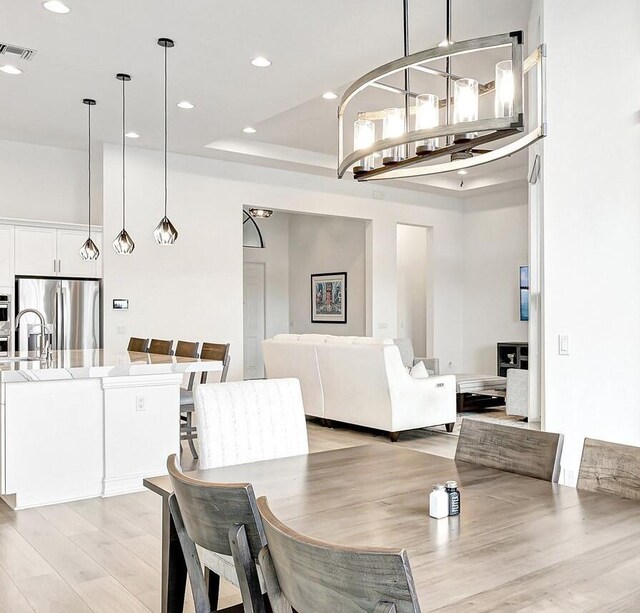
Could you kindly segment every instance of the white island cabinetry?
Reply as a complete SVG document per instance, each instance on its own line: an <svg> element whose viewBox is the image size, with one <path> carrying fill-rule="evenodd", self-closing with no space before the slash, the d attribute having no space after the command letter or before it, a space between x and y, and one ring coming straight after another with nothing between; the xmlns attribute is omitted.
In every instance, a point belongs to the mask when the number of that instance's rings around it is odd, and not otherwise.
<svg viewBox="0 0 640 613"><path fill-rule="evenodd" d="M0 494L11 507L16 509L100 496L107 496L141 490L143 477L166 473L166 457L179 451L180 406L179 402L180 386L185 372L221 371L221 362L134 353L107 356L101 351L55 351L51 364L41 364L39 360L24 361L0 361Z"/></svg>

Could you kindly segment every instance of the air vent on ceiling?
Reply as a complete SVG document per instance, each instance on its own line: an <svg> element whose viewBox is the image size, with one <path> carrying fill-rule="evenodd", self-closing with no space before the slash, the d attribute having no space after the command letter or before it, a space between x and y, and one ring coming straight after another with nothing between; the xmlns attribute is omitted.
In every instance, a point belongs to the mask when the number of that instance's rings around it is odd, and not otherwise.
<svg viewBox="0 0 640 613"><path fill-rule="evenodd" d="M5 43L0 42L0 55L5 55L12 56L15 58L19 58L28 61L32 59L36 52L36 50L30 49L16 45Z"/></svg>

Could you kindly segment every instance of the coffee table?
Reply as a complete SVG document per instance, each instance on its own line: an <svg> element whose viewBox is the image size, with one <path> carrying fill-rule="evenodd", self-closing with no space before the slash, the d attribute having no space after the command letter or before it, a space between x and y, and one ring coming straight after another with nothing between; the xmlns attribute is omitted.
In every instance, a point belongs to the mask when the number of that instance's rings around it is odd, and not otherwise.
<svg viewBox="0 0 640 613"><path fill-rule="evenodd" d="M472 374L455 374L456 380L457 406L457 411L460 412L464 409L465 398L469 395L480 396L487 398L504 398L506 395L506 377L490 375Z"/></svg>

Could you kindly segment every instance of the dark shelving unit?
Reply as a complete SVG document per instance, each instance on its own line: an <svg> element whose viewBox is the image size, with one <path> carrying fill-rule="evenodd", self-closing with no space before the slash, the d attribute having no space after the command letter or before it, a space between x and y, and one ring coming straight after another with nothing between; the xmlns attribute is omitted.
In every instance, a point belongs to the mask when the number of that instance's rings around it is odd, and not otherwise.
<svg viewBox="0 0 640 613"><path fill-rule="evenodd" d="M497 344L497 372L498 376L506 376L507 370L511 368L528 369L528 342L501 342ZM511 359L509 355L513 356Z"/></svg>

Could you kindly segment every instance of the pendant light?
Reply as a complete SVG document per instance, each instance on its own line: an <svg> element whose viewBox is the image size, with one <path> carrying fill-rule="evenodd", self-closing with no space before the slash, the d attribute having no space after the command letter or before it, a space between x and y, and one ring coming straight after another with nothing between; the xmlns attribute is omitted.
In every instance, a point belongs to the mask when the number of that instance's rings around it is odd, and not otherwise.
<svg viewBox="0 0 640 613"><path fill-rule="evenodd" d="M166 38L160 38L157 42L159 46L164 47L164 215L153 232L156 242L160 245L172 245L178 237L178 232L169 219L167 215L167 141L168 137L167 120L167 49L175 46L173 40Z"/></svg>
<svg viewBox="0 0 640 613"><path fill-rule="evenodd" d="M131 76L127 74L119 73L115 77L122 82L122 229L113 242L113 247L116 253L120 255L130 255L136 246L125 228L126 224L126 184L125 180L126 162L125 150L126 134L126 106L125 83L131 80Z"/></svg>
<svg viewBox="0 0 640 613"><path fill-rule="evenodd" d="M99 250L91 237L91 107L96 105L96 100L85 98L82 102L87 105L88 113L88 237L82 246L79 251L80 255L83 260L97 260L100 254Z"/></svg>

